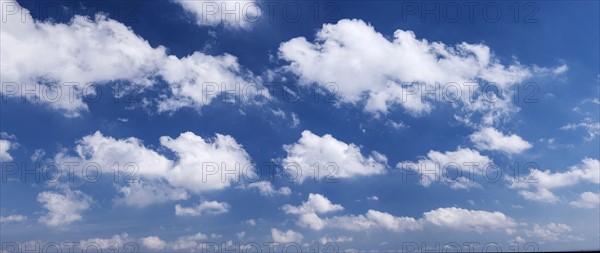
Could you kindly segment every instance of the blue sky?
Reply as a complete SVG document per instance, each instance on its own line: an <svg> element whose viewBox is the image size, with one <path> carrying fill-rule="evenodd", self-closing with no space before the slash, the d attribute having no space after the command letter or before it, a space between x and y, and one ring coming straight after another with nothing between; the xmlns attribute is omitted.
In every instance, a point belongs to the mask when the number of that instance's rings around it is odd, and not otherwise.
<svg viewBox="0 0 600 253"><path fill-rule="evenodd" d="M140 1L124 2L2 1L0 158L3 164L0 197L2 251L35 247L39 252L52 243L78 242L82 248L92 245L107 251L115 242L122 251L208 251L216 249L258 250L283 250L364 251L441 250L458 245L464 250L473 242L478 250L587 250L600 248L599 212L600 156L600 99L599 3L594 1L500 2L326 1Z"/></svg>

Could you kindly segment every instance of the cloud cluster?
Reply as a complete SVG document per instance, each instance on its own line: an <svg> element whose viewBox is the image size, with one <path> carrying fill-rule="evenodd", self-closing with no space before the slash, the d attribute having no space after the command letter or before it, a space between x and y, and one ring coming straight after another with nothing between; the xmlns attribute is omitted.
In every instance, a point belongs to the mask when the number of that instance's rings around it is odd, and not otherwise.
<svg viewBox="0 0 600 253"><path fill-rule="evenodd" d="M94 134L83 137L74 148L76 155L72 156L66 151L56 155L54 160L58 164L94 164L107 174L115 173L109 170L116 164L123 168L120 173L138 178L140 182L131 182L118 190L124 195L118 201L127 205L140 206L171 200L187 199L187 192L198 193L227 188L233 183L248 178L256 177L254 166L244 148L231 136L218 134L213 139L205 139L190 132L183 133L175 139L167 136L160 137L160 144L165 148L174 153L177 159L172 160L152 149L146 147L140 140L135 138L117 139L95 132ZM127 172L124 168L130 168Z"/></svg>
<svg viewBox="0 0 600 253"><path fill-rule="evenodd" d="M9 8L2 8L2 16L6 18L1 32L3 81L1 89L4 95L11 97L27 97L30 101L42 103L63 111L68 116L77 116L88 108L83 100L85 96L98 96L95 86L114 82L125 83L127 88L146 89L161 81L168 83L168 91L158 103L158 111L166 111L175 110L181 107L200 107L210 103L217 95L231 92L236 84L254 84L256 79L252 74L242 69L234 56L228 54L212 56L197 52L181 58L168 54L163 46L154 47L123 24L99 14L94 20L81 16L76 16L67 24L54 23L50 21L35 21L26 9L22 9L16 2L2 1L8 5L12 5L22 11L26 22L22 21L21 15L5 13ZM267 95L257 85L247 87L247 96L241 96L242 100L253 95ZM36 91L26 96L22 95L28 90ZM183 1L191 5L198 1ZM226 87L220 89L222 82Z"/></svg>
<svg viewBox="0 0 600 253"><path fill-rule="evenodd" d="M568 171L562 172L553 172L549 170L542 171L537 169L532 169L529 174L522 177L526 180L513 179L509 187L519 189L519 194L526 199L541 202L556 203L561 199L549 190L553 190L552 189L576 185L582 183L587 183L600 184L600 160L589 158L584 158L580 164L571 167ZM571 205L577 206L579 202L575 202ZM534 188L536 191L529 191L530 188Z"/></svg>
<svg viewBox="0 0 600 253"><path fill-rule="evenodd" d="M414 231L420 231L427 228L463 231L474 231L480 233L493 230L503 230L510 234L514 232L514 228L520 225L511 218L500 212L491 212L479 210L469 210L455 207L441 208L425 212L421 218L406 217L404 216L400 217L384 212L373 210L369 210L364 214L335 216L322 218L317 215L331 212L344 210L341 205L331 203L327 198L319 194L310 194L308 201L304 202L299 206L284 205L282 208L287 214L293 214L298 216L298 225L315 230L320 230L326 228L335 228L350 231L362 231L376 229L386 230L395 232Z"/></svg>

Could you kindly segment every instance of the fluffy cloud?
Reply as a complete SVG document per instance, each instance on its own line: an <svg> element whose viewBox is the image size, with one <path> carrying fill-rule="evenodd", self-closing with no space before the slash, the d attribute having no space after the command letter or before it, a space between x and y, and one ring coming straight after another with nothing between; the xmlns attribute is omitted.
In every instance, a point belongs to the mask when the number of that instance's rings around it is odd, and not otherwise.
<svg viewBox="0 0 600 253"><path fill-rule="evenodd" d="M518 225L513 219L500 212L493 212L474 210L468 210L460 208L453 207L449 208L441 208L424 213L424 220L438 227L457 230L476 231L479 233L489 230L507 229L507 232L510 233L510 229Z"/></svg>
<svg viewBox="0 0 600 253"><path fill-rule="evenodd" d="M469 136L470 140L475 143L476 147L482 150L494 150L501 151L505 152L509 154L518 154L532 147L530 143L524 140L516 134L509 135L505 135L497 130L488 126L487 128L483 128Z"/></svg>
<svg viewBox="0 0 600 253"><path fill-rule="evenodd" d="M158 250L163 249L167 246L167 242L163 241L163 240L156 236L147 236L149 237L142 238L141 241L143 246L149 249Z"/></svg>
<svg viewBox="0 0 600 253"><path fill-rule="evenodd" d="M288 187L281 187L278 191L274 188L273 184L267 181L259 181L261 182L256 182L248 184L248 188L252 189L253 188L257 188L262 196L269 196L280 195L289 196L292 192L290 188Z"/></svg>
<svg viewBox="0 0 600 253"><path fill-rule="evenodd" d="M23 221L27 220L27 217L23 215L11 215L7 216L0 216L0 223L11 223L15 222L15 223L19 222L23 222Z"/></svg>
<svg viewBox="0 0 600 253"><path fill-rule="evenodd" d="M454 189L464 189L474 187L480 187L480 185L471 180L474 175L483 175L487 169L492 168L494 165L491 159L486 156L482 155L477 151L469 148L459 148L455 151L440 152L432 150L428 152L426 156L420 159L416 162L405 161L397 164L397 168L405 170L409 172L415 172L420 175L421 179L420 181L422 185L427 186L434 182L441 182L449 184ZM448 169L453 169L459 171L455 179L451 179L446 175L454 175Z"/></svg>
<svg viewBox="0 0 600 253"><path fill-rule="evenodd" d="M3 4L10 5L23 12L26 22L22 22L20 13L4 13L13 8L2 8L2 16L7 18L0 35L2 46L1 50L3 75L2 93L10 97L21 97L24 90L36 90L35 94L26 96L30 101L43 103L65 112L66 116L78 116L80 112L88 109L82 98L91 95L98 97L93 86L116 81L128 83L127 88L145 89L152 86L159 77L169 84L170 92L158 105L160 111L175 110L183 106L200 107L210 103L212 99L223 92L230 93L231 89L215 89L211 83L232 85L236 83L246 84L253 83L254 78L251 73L243 71L234 56L226 54L219 56L211 56L198 52L182 58L166 54L166 50L163 46L153 47L144 39L136 35L132 30L121 23L98 14L93 21L81 16L76 16L67 24L52 23L52 21L34 21L27 9L23 9L15 2L3 1ZM258 91L258 88L249 88L248 94L255 95L249 91ZM42 60L38 55L44 55ZM251 95L239 97L247 98ZM188 3L197 1L184 1Z"/></svg>
<svg viewBox="0 0 600 253"><path fill-rule="evenodd" d="M248 178L254 178L256 173L248 155L241 145L231 136L217 134L213 139L205 139L190 132L183 133L175 139L165 136L160 138L161 145L175 154L177 160L171 160L155 151L144 146L142 142L136 138L116 139L105 136L99 132L81 138L74 150L77 155L71 156L66 152L61 152L55 156L55 162L62 164L73 162L80 164L95 164L107 173L115 173L108 168L113 168L115 163L123 168L127 166L135 169L134 176L141 178L139 183L130 182L127 186L120 187L119 190L124 196L118 200L127 205L144 206L152 203L183 199L187 198L186 191L197 193L228 188L232 183ZM121 173L132 173L131 168L129 171L121 170ZM165 181L169 185L164 185L161 180Z"/></svg>
<svg viewBox="0 0 600 253"><path fill-rule="evenodd" d="M342 102L355 104L364 102L364 109L369 112L380 113L387 113L391 106L399 104L407 111L413 114L427 113L433 109L432 99L422 99L427 90L438 90L442 95L447 94L447 100L464 103L468 111L481 111L487 113L487 117L496 118L495 112L511 112L512 104L494 102L483 105L481 100L469 95L480 92L480 86L474 83L480 81L494 83L503 89L514 83L519 82L531 76L533 71L517 62L510 65L504 65L494 56L489 47L481 44L471 44L464 42L454 46L448 46L439 42L429 42L424 39L417 39L412 31L395 30L392 42L378 32L370 25L360 20L352 20L344 19L335 24L326 24L317 32L315 42L311 43L303 37L294 38L280 45L279 52L280 58L290 62L286 69L298 75L304 84L316 83L326 88L335 82L336 92ZM509 101L508 97L493 97L504 102ZM436 88L436 83L443 84L443 88ZM415 82L424 83L424 86L414 85ZM440 95L436 95L435 100L440 100Z"/></svg>
<svg viewBox="0 0 600 253"><path fill-rule="evenodd" d="M9 154L8 150L12 148L12 145L10 141L8 140L0 139L0 161L9 162L13 160L13 157Z"/></svg>
<svg viewBox="0 0 600 253"><path fill-rule="evenodd" d="M285 213L298 215L299 218L297 224L303 227L308 227L314 230L320 230L324 228L336 228L349 231L361 231L375 229L387 230L396 232L413 231L420 231L428 227L435 229L443 229L465 231L474 231L481 233L490 230L503 230L508 233L512 233L514 227L519 226L513 219L500 212L492 212L477 210L469 210L455 207L441 208L424 213L422 218L405 217L405 216L400 217L384 212L373 210L368 210L365 214L355 215L346 215L321 218L316 214L323 214L344 209L341 205L333 204L324 196L317 194L310 194L307 202L304 202L299 206L286 205L282 207Z"/></svg>
<svg viewBox="0 0 600 253"><path fill-rule="evenodd" d="M343 178L381 174L385 172L387 158L383 155L375 151L370 156L363 156L359 147L352 143L348 144L339 140L328 134L321 136L316 135L308 130L304 130L299 141L293 144L283 146L288 155L283 161L285 167L289 169L290 176L301 182L308 178L313 177L320 179ZM314 168L316 163L319 168Z"/></svg>
<svg viewBox="0 0 600 253"><path fill-rule="evenodd" d="M511 188L520 189L519 194L523 197L530 200L542 202L554 203L560 201L559 197L555 196L550 190L556 188L565 187L587 182L595 184L600 184L600 161L592 158L584 158L580 164L571 167L568 171L562 172L552 172L549 170L542 171L537 169L532 169L529 174L518 180L512 179L510 186ZM529 191L523 189L529 189L534 187L537 191Z"/></svg>
<svg viewBox="0 0 600 253"><path fill-rule="evenodd" d="M197 25L202 26L215 26L223 23L227 27L248 29L261 15L260 7L254 0L238 1L215 1L211 0L207 1L201 0L196 0L192 1L186 0L173 0L177 3L182 6L185 10L194 15Z"/></svg>
<svg viewBox="0 0 600 253"><path fill-rule="evenodd" d="M578 200L572 201L569 204L572 206L580 208L595 208L599 206L600 204L600 194L591 192L584 192L580 194L580 198Z"/></svg>
<svg viewBox="0 0 600 253"><path fill-rule="evenodd" d="M175 214L178 216L199 216L205 214L219 214L228 212L230 208L229 204L224 202L210 201L204 201L193 207L183 207L178 204L175 207Z"/></svg>
<svg viewBox="0 0 600 253"><path fill-rule="evenodd" d="M319 194L314 194L310 193L307 201L302 203L302 205L298 206L294 206L287 204L281 207L285 213L290 214L298 215L298 219L297 224L303 227L308 227L315 230L319 230L325 227L326 222L320 218L317 214L321 214L343 210L343 207L340 205L334 204L324 196Z"/></svg>
<svg viewBox="0 0 600 253"><path fill-rule="evenodd" d="M291 230L283 231L277 230L279 229L272 228L271 231L272 240L277 243L299 243L301 242L303 238L302 234L299 233Z"/></svg>
<svg viewBox="0 0 600 253"><path fill-rule="evenodd" d="M37 199L47 211L38 219L39 222L48 226L58 227L67 225L76 221L82 220L81 213L89 208L92 202L92 198L80 191L74 191L67 188L63 188L63 193L46 191L38 194Z"/></svg>

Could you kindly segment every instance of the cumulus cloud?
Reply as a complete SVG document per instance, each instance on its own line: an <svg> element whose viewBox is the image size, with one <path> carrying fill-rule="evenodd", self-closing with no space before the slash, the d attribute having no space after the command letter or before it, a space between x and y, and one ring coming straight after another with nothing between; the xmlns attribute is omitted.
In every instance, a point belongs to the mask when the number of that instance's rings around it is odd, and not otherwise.
<svg viewBox="0 0 600 253"><path fill-rule="evenodd" d="M368 156L363 156L359 147L352 143L348 144L339 140L328 134L321 136L316 135L308 130L304 130L299 140L295 143L283 146L288 155L283 161L285 167L289 169L290 176L301 182L308 178L313 177L320 179L343 178L349 178L357 176L364 176L384 173L387 165L387 159L384 155L374 151ZM314 168L316 163L319 168Z"/></svg>
<svg viewBox="0 0 600 253"><path fill-rule="evenodd" d="M550 191L551 189L565 187L575 185L581 183L586 183L600 184L600 160L589 158L584 158L580 164L571 167L568 171L562 172L553 172L549 170L542 171L537 169L533 169L525 176L518 180L512 178L510 186L511 188L520 189L519 194L526 199L541 202L556 203L561 199ZM530 188L534 188L536 191L529 191Z"/></svg>
<svg viewBox="0 0 600 253"><path fill-rule="evenodd" d="M9 140L1 139L0 140L0 161L2 161L9 162L13 160L13 158L8 151L13 146Z"/></svg>
<svg viewBox="0 0 600 253"><path fill-rule="evenodd" d="M303 235L297 232L291 230L283 231L277 230L279 229L272 228L271 231L272 240L277 243L299 243L303 240Z"/></svg>
<svg viewBox="0 0 600 253"><path fill-rule="evenodd" d="M302 205L298 206L294 206L287 204L281 207L285 213L290 214L298 215L298 219L297 224L303 227L308 227L315 230L319 230L325 227L326 222L320 218L317 214L321 214L343 210L343 207L340 205L334 204L328 199L322 195L310 193L307 201L302 203Z"/></svg>
<svg viewBox="0 0 600 253"><path fill-rule="evenodd" d="M326 197L318 194L310 194L308 201L304 202L299 206L283 205L284 213L298 215L298 226L307 227L314 230L320 230L326 228L335 228L350 231L361 231L375 229L387 230L396 232L413 231L421 231L427 228L466 231L475 231L479 233L494 230L503 230L508 233L512 233L518 225L513 219L500 212L491 212L479 210L470 210L454 207L444 208L440 208L424 213L421 218L417 218L402 216L395 216L389 213L375 210L368 210L365 214L355 215L342 215L322 218L317 214L325 214L331 212L344 210L341 205L331 203Z"/></svg>
<svg viewBox="0 0 600 253"><path fill-rule="evenodd" d="M470 140L474 143L478 149L485 150L492 150L501 151L510 154L518 154L532 147L532 144L524 140L519 136L515 134L509 135L505 135L497 130L490 127L485 128L481 129L469 136Z"/></svg>
<svg viewBox="0 0 600 253"><path fill-rule="evenodd" d="M398 163L396 167L411 172L416 172L420 177L420 181L422 185L427 187L434 182L440 182L448 184L454 189L466 189L474 187L480 187L479 184L471 180L474 175L483 175L486 169L495 168L491 159L486 156L482 155L477 151L469 148L463 148L459 147L456 151L441 152L432 150L427 153L426 156L421 158L417 162L406 161ZM448 177L454 173L448 172L451 169L456 170L458 174L454 180Z"/></svg>
<svg viewBox="0 0 600 253"><path fill-rule="evenodd" d="M47 191L39 193L36 200L41 203L46 210L37 221L48 226L57 227L65 226L73 222L82 220L82 216L81 213L90 208L92 202L92 198L84 193L76 190L74 191L63 186L63 193Z"/></svg>
<svg viewBox="0 0 600 253"><path fill-rule="evenodd" d="M199 216L205 214L220 214L228 212L230 208L229 204L225 202L209 201L204 201L193 207L183 207L178 204L175 207L175 214L178 216Z"/></svg>
<svg viewBox="0 0 600 253"><path fill-rule="evenodd" d="M251 183L247 187L251 189L255 188L258 189L261 195L264 196L269 196L280 195L289 196L292 192L290 188L288 187L282 187L278 190L276 190L271 182L265 181L261 181L257 182Z"/></svg>
<svg viewBox="0 0 600 253"><path fill-rule="evenodd" d="M88 108L83 99L86 96L98 96L95 90L95 85L101 85L116 81L127 84L127 88L146 89L153 86L157 78L162 78L170 87L158 104L158 111L169 111L184 107L200 107L210 103L218 94L231 93L232 87L235 83L247 84L254 83L255 77L249 72L242 70L235 57L228 54L212 56L197 52L181 58L166 53L166 48L162 46L154 47L123 24L99 14L92 20L82 16L76 16L67 24L54 23L50 21L34 21L27 9L21 9L17 2L3 1L7 5L11 5L23 12L26 22L21 22L22 16L4 13L12 8L2 8L2 15L7 19L1 32L3 81L1 89L4 95L11 97L22 97L22 91L35 89L36 93L26 97L33 102L42 103L56 109L64 111L66 116L77 116ZM243 99L255 95L267 95L255 85L249 85L247 96L238 96ZM216 85L207 85L226 83L228 89L215 89ZM191 4L198 1L184 1ZM39 55L46 56L40 60Z"/></svg>
<svg viewBox="0 0 600 253"><path fill-rule="evenodd" d="M139 178L139 182L127 184L119 187L118 191L123 195L115 201L128 205L137 206L145 206L154 203L176 200L187 199L187 191L197 193L214 190L220 190L228 187L233 183L246 178L254 178L256 174L249 156L240 144L231 136L217 134L213 139L205 139L190 132L186 132L175 138L164 136L160 138L160 144L165 148L174 153L177 159L172 160L152 149L148 148L138 139L134 138L116 139L97 132L80 139L74 149L76 155L72 156L65 150L55 156L55 163L60 164L71 162L82 164L94 164L109 174L114 172L108 170L117 164L122 167L129 167L128 171L123 170L119 172L128 175L134 170L134 176Z"/></svg>
<svg viewBox="0 0 600 253"><path fill-rule="evenodd" d="M600 194L591 192L584 192L580 194L580 198L576 200L569 203L570 205L579 208L587 208L589 209L598 207L600 204Z"/></svg>
<svg viewBox="0 0 600 253"><path fill-rule="evenodd" d="M362 20L343 19L334 24L326 24L318 31L314 43L303 37L294 38L281 44L279 51L280 58L289 62L285 69L298 75L302 83L307 84L317 83L324 88L335 86L335 93L344 103L362 104L365 111L376 113L386 113L395 105L400 105L408 112L416 115L430 112L434 107L434 101L442 100L464 105L463 109L469 112L479 112L483 114L482 123L491 124L498 120L501 116L516 111L508 96L497 97L486 92L479 83L491 83L509 93L508 86L523 81L539 71L551 72L551 69L537 68L533 69L516 62L509 65L502 64L489 47L482 44L471 44L464 42L454 46L446 45L440 42L430 42L424 39L418 39L412 31L396 30L391 41ZM434 98L426 97L429 90L438 90ZM488 97L490 102L484 103L483 97Z"/></svg>
<svg viewBox="0 0 600 253"><path fill-rule="evenodd" d="M210 0L206 1L202 0L196 0L192 1L186 0L173 0L194 16L197 25L202 26L215 26L221 24L231 28L241 28L248 29L260 18L261 12L260 6L253 0L241 1L227 1L217 0L219 1Z"/></svg>
<svg viewBox="0 0 600 253"><path fill-rule="evenodd" d="M149 237L142 238L141 241L143 246L149 249L158 250L163 249L167 246L167 242L163 240L156 236L147 236Z"/></svg>

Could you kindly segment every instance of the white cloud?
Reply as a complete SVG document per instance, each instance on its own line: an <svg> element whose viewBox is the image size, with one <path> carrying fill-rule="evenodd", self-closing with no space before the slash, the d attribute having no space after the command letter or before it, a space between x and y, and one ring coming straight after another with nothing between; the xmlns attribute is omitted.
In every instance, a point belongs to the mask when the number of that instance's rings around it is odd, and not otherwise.
<svg viewBox="0 0 600 253"><path fill-rule="evenodd" d="M252 219L251 219L244 221L244 223L250 226L255 226L256 224L256 220Z"/></svg>
<svg viewBox="0 0 600 253"><path fill-rule="evenodd" d="M538 224L534 224L533 229L525 231L527 236L531 237L538 238L545 241L556 241L568 239L574 237L563 235L567 232L573 231L571 227L565 224L557 223L550 223L545 226L541 226Z"/></svg>
<svg viewBox="0 0 600 253"><path fill-rule="evenodd" d="M135 168L134 176L140 178L141 184L136 185L132 184L118 188L124 197L117 201L136 206L144 206L154 203L188 198L185 191L190 191L196 193L227 188L234 182L237 182L245 178L254 178L256 173L248 155L241 145L231 136L217 134L214 139L205 139L190 132L183 133L175 139L165 136L160 138L161 145L175 154L178 160L171 160L155 151L144 146L142 142L136 138L116 139L103 135L99 132L81 138L75 149L77 156L69 156L65 151L56 155L55 162L62 165L66 162L77 162L81 164L96 164L108 174L115 173L107 169L114 168L115 162L122 168L129 166ZM124 174L132 173L131 169L127 171L121 170ZM166 181L169 185L163 185L162 180Z"/></svg>
<svg viewBox="0 0 600 253"><path fill-rule="evenodd" d="M510 186L511 188L522 189L536 188L536 191L519 190L519 194L524 198L535 201L553 203L557 202L561 199L555 195L549 190L556 188L565 187L587 182L595 184L600 184L600 161L592 158L584 158L580 164L571 167L568 171L562 172L552 172L549 170L542 171L537 169L532 169L529 174L522 177L518 180L512 179Z"/></svg>
<svg viewBox="0 0 600 253"><path fill-rule="evenodd" d="M476 231L479 233L489 230L509 229L517 226L518 225L513 219L498 211L494 212L475 210L470 210L454 207L449 208L441 208L424 213L424 219L428 222L438 227L457 230Z"/></svg>
<svg viewBox="0 0 600 253"><path fill-rule="evenodd" d="M378 201L379 200L378 196L372 195L374 196L367 197L367 200Z"/></svg>
<svg viewBox="0 0 600 253"><path fill-rule="evenodd" d="M331 242L336 243L352 242L354 240L353 237L347 236L342 236L334 237L324 236L319 239L319 242L324 245Z"/></svg>
<svg viewBox="0 0 600 253"><path fill-rule="evenodd" d="M600 122L595 122L590 118L585 118L582 122L578 123L571 123L563 126L559 129L566 130L575 130L580 128L585 130L586 131L587 131L588 136L584 137L585 140L590 141L597 137L598 136L600 136Z"/></svg>
<svg viewBox="0 0 600 253"><path fill-rule="evenodd" d="M404 217L406 216L399 217L388 213L375 210L368 210L365 214L355 215L346 215L321 218L316 214L325 214L331 212L344 210L341 205L333 204L324 196L317 194L310 194L308 201L304 202L299 206L284 205L282 208L285 213L298 215L299 217L297 224L302 227L307 227L317 231L326 228L336 228L351 231L361 231L375 229L382 229L396 232L413 231L420 231L428 227L434 229L444 229L464 231L474 231L481 233L490 230L503 230L508 233L512 233L514 227L519 226L513 219L500 212L491 212L479 210L469 210L455 207L441 208L424 213L422 218Z"/></svg>
<svg viewBox="0 0 600 253"><path fill-rule="evenodd" d="M209 238L208 236L202 233L195 233L197 234L186 235L178 237L176 240L168 242L164 240L157 236L151 236L145 237L140 239L141 244L146 248L153 250L163 250L167 249L179 251L182 250L189 250L194 253L194 249L200 249L201 243Z"/></svg>
<svg viewBox="0 0 600 253"><path fill-rule="evenodd" d="M580 208L589 208L589 209L598 207L600 204L600 194L591 192L584 192L580 194L580 198L578 200L572 201L569 204L572 206Z"/></svg>
<svg viewBox="0 0 600 253"><path fill-rule="evenodd" d="M248 29L260 18L261 14L260 6L253 0L239 1L207 0L209 1L199 0L172 0L182 6L185 10L193 14L197 25L202 26L216 26L222 23L227 27Z"/></svg>
<svg viewBox="0 0 600 253"><path fill-rule="evenodd" d="M36 149L30 158L31 158L32 161L35 162L39 160L44 157L46 153L45 152L43 149Z"/></svg>
<svg viewBox="0 0 600 253"><path fill-rule="evenodd" d="M301 182L308 178L313 177L320 179L343 178L380 174L384 173L386 168L387 158L383 155L375 151L369 156L363 156L359 147L352 143L348 144L338 140L328 134L321 136L316 135L308 130L304 130L300 139L296 143L289 145L284 145L287 156L283 161L285 167L289 169L290 176ZM319 168L314 168L316 163Z"/></svg>
<svg viewBox="0 0 600 253"><path fill-rule="evenodd" d="M202 240L206 240L209 237L204 234L200 233L196 233L196 234L184 236L179 237L176 241L168 243L168 247L171 249L175 250L192 249L196 248L201 245L200 244Z"/></svg>
<svg viewBox="0 0 600 253"><path fill-rule="evenodd" d="M183 207L178 204L175 207L175 214L178 216L199 216L205 214L220 214L228 212L230 208L229 204L225 202L209 201L204 201L193 207Z"/></svg>
<svg viewBox="0 0 600 253"><path fill-rule="evenodd" d="M170 201L183 200L188 199L189 195L184 189L173 188L163 183L147 183L142 180L136 183L134 182L126 186L121 187L117 190L123 195L115 200L116 203L139 207L144 207L156 203L162 203Z"/></svg>
<svg viewBox="0 0 600 253"><path fill-rule="evenodd" d="M291 230L283 231L277 230L279 229L272 228L271 231L272 240L277 243L299 243L301 242L303 238L302 234L299 233Z"/></svg>
<svg viewBox="0 0 600 253"><path fill-rule="evenodd" d="M310 193L307 201L302 203L302 205L298 206L285 205L281 208L287 213L292 214L315 213L321 213L319 214L338 211L344 210L342 206L337 204L333 204L331 201L324 196L320 194L316 194Z"/></svg>
<svg viewBox="0 0 600 253"><path fill-rule="evenodd" d="M132 241L131 240L131 239L127 233L123 233L119 235L114 235L113 237L109 238L93 238L79 241L80 245L96 245L102 249L107 249L111 247L114 247L115 243L117 245L124 245Z"/></svg>
<svg viewBox="0 0 600 253"><path fill-rule="evenodd" d="M351 231L358 231L372 229L383 229L398 232L402 232L408 230L420 230L422 227L422 223L414 218L408 217L397 217L385 212L382 212L374 210L368 210L366 214L356 216L352 215L338 216L326 219L329 226Z"/></svg>
<svg viewBox="0 0 600 253"><path fill-rule="evenodd" d="M0 161L9 162L13 160L13 158L8 151L8 150L12 148L12 145L10 141L8 140L0 139Z"/></svg>
<svg viewBox="0 0 600 253"><path fill-rule="evenodd" d="M518 154L532 147L530 143L524 140L516 134L509 135L505 135L497 130L490 127L486 127L476 132L469 136L470 140L474 143L478 149L485 150L494 150L501 151L505 152L509 154Z"/></svg>
<svg viewBox="0 0 600 253"><path fill-rule="evenodd" d="M39 222L48 226L58 227L67 225L76 221L82 220L81 213L89 208L92 202L92 198L80 191L73 191L63 186L63 193L46 191L38 194L37 199L47 211L38 219Z"/></svg>
<svg viewBox="0 0 600 253"><path fill-rule="evenodd" d="M343 102L354 104L365 102L364 109L369 112L386 113L393 105L400 104L408 112L414 114L427 113L433 109L433 104L427 99L420 99L426 88L419 86L406 87L406 84L417 82L425 83L427 89L432 90L437 82L442 84L455 83L454 88L448 88L446 92L449 96L453 96L453 91L459 88L458 101L465 104L468 111L485 111L489 117L497 117L500 109L510 113L512 105L494 102L482 105L470 100L473 96L468 95L478 89L478 85L470 87L469 82L483 81L497 84L501 89L532 76L532 70L516 62L510 65L503 65L487 46L480 44L461 43L455 46L448 46L439 42L429 42L424 39L417 39L412 31L395 30L392 42L378 32L370 25L360 20L343 19L334 24L326 24L317 32L315 42L311 43L303 37L295 38L281 44L279 51L279 57L291 63L285 68L298 75L303 84L317 83L325 88L334 82L338 88L335 92ZM507 97L501 100L508 102Z"/></svg>
<svg viewBox="0 0 600 253"><path fill-rule="evenodd" d="M142 243L143 246L150 249L157 250L163 249L167 246L167 242L163 241L163 240L156 236L149 236L141 239Z"/></svg>
<svg viewBox="0 0 600 253"><path fill-rule="evenodd" d="M159 111L172 111L184 106L200 107L210 103L218 94L231 93L230 86L236 83L249 84L255 79L251 73L243 71L234 56L227 54L219 56L211 56L198 52L182 58L167 54L164 46L153 47L123 24L99 14L94 20L81 16L76 16L67 24L52 23L52 21L34 21L26 9L22 9L26 22L21 21L21 15L8 15L5 11L11 8L2 8L2 15L7 19L1 31L3 82L2 93L10 97L22 97L21 91L34 89L36 94L27 97L30 101L43 103L53 108L64 111L66 116L77 116L88 108L82 98L89 95L98 96L93 86L115 81L124 82L127 88L145 89L151 87L159 76L169 84L170 94L164 94L163 99L158 105ZM207 83L228 84L229 92L223 89L209 90ZM267 95L254 88L249 88L248 96L240 96L243 100L254 95ZM3 1L4 4L21 8L16 2ZM39 55L46 56L40 60Z"/></svg>
<svg viewBox="0 0 600 253"><path fill-rule="evenodd" d="M420 182L424 186L428 186L434 182L440 182L449 184L454 189L466 189L474 187L480 187L480 185L469 179L476 175L483 175L486 169L494 166L492 160L486 156L482 155L477 151L469 148L463 148L459 147L456 151L448 151L443 153L432 150L428 152L426 156L420 159L416 162L405 161L397 164L397 168L415 172L419 174L421 178ZM455 175L447 170L454 169L461 173L456 175L456 179L451 179L446 175Z"/></svg>
<svg viewBox="0 0 600 253"><path fill-rule="evenodd" d="M321 214L343 210L343 207L340 205L334 204L328 199L322 195L310 193L307 201L302 203L302 205L298 206L294 206L287 204L281 207L285 213L298 215L298 219L297 224L303 227L308 227L315 230L320 230L326 226L326 221L322 220L317 214Z"/></svg>
<svg viewBox="0 0 600 253"><path fill-rule="evenodd" d="M27 218L27 217L23 215L10 215L8 216L0 216L0 223L13 223L22 222L28 219Z"/></svg>
<svg viewBox="0 0 600 253"><path fill-rule="evenodd" d="M272 184L270 182L266 181L259 181L261 182L256 182L248 184L248 188L252 189L253 188L257 188L262 196L269 196L280 195L289 196L292 192L290 188L288 187L282 187L278 190L276 190Z"/></svg>

